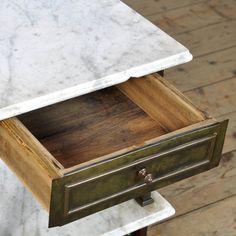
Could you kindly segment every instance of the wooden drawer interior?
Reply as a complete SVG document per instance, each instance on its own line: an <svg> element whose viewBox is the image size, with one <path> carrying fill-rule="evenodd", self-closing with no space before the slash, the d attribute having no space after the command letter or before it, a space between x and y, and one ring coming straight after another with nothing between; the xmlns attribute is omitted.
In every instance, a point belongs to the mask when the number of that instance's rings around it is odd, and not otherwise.
<svg viewBox="0 0 236 236"><path fill-rule="evenodd" d="M126 148L143 145L145 141L161 135L165 133L163 128L115 87L111 87L103 90L79 97L56 105L41 109L19 117L23 123L34 135L53 155L65 168L69 168L75 165L90 161Z"/></svg>
<svg viewBox="0 0 236 236"><path fill-rule="evenodd" d="M195 124L206 119L205 115L195 107L164 80L158 75L143 78L133 79L116 87L111 87L41 109L19 116L19 119L30 131L56 159L64 168L69 168L84 163L90 162L99 158L110 157L113 155L143 146L146 142L170 132Z"/></svg>
<svg viewBox="0 0 236 236"><path fill-rule="evenodd" d="M205 122L215 123L207 115L195 107L190 101L158 74L138 78L134 78L115 87L108 88L27 113L16 118L7 119L0 122L0 156L5 162L25 184L48 211L50 211L50 205L53 180L57 184L55 180L70 176L73 172L85 169L90 166L100 163L126 153L143 148L169 136L174 136L197 127L202 127ZM57 215L57 209L54 209L53 214Z"/></svg>

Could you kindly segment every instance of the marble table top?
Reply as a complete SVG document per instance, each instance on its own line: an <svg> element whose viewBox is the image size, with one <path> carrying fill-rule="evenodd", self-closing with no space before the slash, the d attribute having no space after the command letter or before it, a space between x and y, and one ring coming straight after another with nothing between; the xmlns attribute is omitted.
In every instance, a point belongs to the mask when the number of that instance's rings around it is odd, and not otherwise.
<svg viewBox="0 0 236 236"><path fill-rule="evenodd" d="M36 201L29 192L25 189L21 183L0 159L0 187L2 194L0 194L0 236L79 236L97 236L101 235L106 236L122 236L154 223L160 222L172 216L175 212L174 208L157 192L153 192L154 203L144 207L141 207L133 200L128 201L79 220L64 226L48 229L48 213L40 207Z"/></svg>
<svg viewBox="0 0 236 236"><path fill-rule="evenodd" d="M75 1L63 0L50 1L46 0L2 0L0 6L0 120L14 116L71 98L126 81L131 77L138 77L165 69L191 60L192 56L186 48L130 8L119 0L79 0Z"/></svg>

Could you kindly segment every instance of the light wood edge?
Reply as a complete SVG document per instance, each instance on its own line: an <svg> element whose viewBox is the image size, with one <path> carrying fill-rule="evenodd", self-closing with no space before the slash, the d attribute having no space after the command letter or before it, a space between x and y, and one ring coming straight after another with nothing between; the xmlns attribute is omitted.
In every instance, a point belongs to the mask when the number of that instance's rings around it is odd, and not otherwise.
<svg viewBox="0 0 236 236"><path fill-rule="evenodd" d="M205 116L205 118L212 118L208 113L204 111L199 108L187 97L179 90L166 79L157 73L155 73L149 76L153 76L160 81L171 90L172 90L172 92L179 96L179 97L191 106L203 116Z"/></svg>
<svg viewBox="0 0 236 236"><path fill-rule="evenodd" d="M43 207L49 210L50 206L51 190L52 179L62 176L62 174L57 166L52 163L54 159L51 155L30 132L24 126L17 118L11 118L1 121L0 122L0 157L7 165L21 180L24 184L33 194Z"/></svg>
<svg viewBox="0 0 236 236"><path fill-rule="evenodd" d="M206 119L206 115L192 104L183 94L159 75L155 74L156 75L150 75L140 78L134 78L127 81L121 84L117 85L121 92L122 92L137 105L142 109L161 125L165 129L168 131L173 131L198 122L202 121Z"/></svg>
<svg viewBox="0 0 236 236"><path fill-rule="evenodd" d="M169 138L173 137L182 133L195 130L199 128L203 128L214 124L218 122L217 120L213 118L209 118L209 119L203 121L186 127L180 129L160 136L146 141L141 145L144 146L145 146L153 144L163 140ZM113 157L121 155L130 151L132 151L138 148L141 148L138 146L130 146L130 147L123 149L120 150L116 152L106 155L100 157L87 162L76 165L72 167L63 169L62 172L65 176L66 175L71 172L73 172L77 170L96 163L106 160Z"/></svg>

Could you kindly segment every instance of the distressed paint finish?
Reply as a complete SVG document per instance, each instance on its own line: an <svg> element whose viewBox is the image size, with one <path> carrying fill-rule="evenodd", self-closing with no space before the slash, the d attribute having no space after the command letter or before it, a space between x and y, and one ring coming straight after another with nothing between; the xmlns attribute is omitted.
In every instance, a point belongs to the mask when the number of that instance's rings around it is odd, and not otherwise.
<svg viewBox="0 0 236 236"><path fill-rule="evenodd" d="M135 198L153 190L167 185L217 166L220 159L226 129L228 121L218 123L180 134L141 149L93 165L68 174L62 178L54 179L52 187L52 197L51 201L49 226L53 226L62 225L109 207L132 198ZM145 166L154 176L154 182L146 185L136 177L136 172Z"/></svg>

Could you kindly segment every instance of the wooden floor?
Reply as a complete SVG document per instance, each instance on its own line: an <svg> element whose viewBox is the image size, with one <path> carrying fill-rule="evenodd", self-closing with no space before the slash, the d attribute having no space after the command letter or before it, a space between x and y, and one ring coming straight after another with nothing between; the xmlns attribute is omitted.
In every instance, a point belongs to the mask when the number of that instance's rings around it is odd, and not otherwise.
<svg viewBox="0 0 236 236"><path fill-rule="evenodd" d="M236 20L236 0L230 0L129 0L123 1L172 36L189 48L194 57L193 61L166 71L166 78L187 95L197 105L208 112L213 116L222 119L229 118L230 121L224 148L224 154L219 167L164 188L158 191L167 199L170 201L177 211L175 217L161 224L150 227L147 235L154 236L236 236Z"/></svg>

